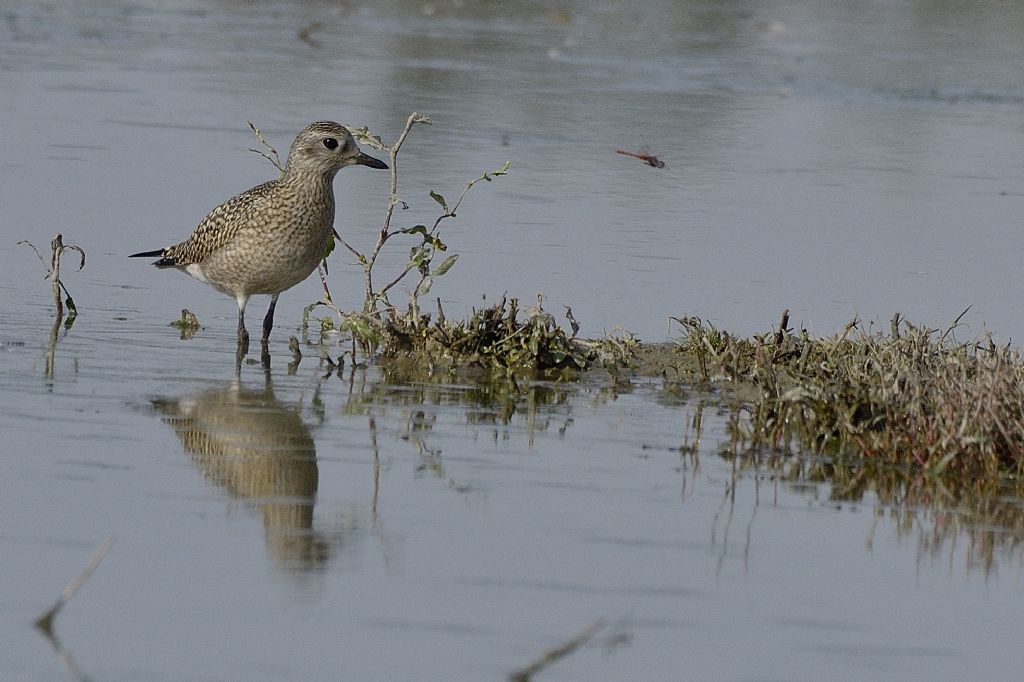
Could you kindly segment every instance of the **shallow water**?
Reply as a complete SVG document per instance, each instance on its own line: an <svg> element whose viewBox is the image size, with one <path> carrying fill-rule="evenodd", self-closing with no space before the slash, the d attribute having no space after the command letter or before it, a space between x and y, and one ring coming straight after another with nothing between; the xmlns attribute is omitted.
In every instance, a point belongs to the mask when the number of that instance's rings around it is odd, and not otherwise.
<svg viewBox="0 0 1024 682"><path fill-rule="evenodd" d="M10 3L0 10L0 113L5 154L0 162L0 433L3 437L0 618L3 680L100 679L500 679L602 618L601 632L537 679L1007 679L1019 676L1019 602L1022 590L1019 500L985 516L969 500L845 498L824 481L736 467L722 455L728 418L699 395L674 396L652 380L617 393L596 384L534 387L514 401L493 386L403 386L374 368L330 374L310 356L291 371L285 341L320 288L314 277L281 297L270 375L250 363L233 379L234 302L187 279L124 257L180 239L218 202L274 175L271 166L250 152L249 118L283 151L297 129L319 117L366 125L392 140L413 109L431 115L435 125L414 130L401 157L402 224L435 218L430 189L455 197L467 179L512 160L512 174L474 189L442 235L461 260L433 289L452 318L507 292L531 303L539 290L557 315L569 304L587 336L621 325L652 341L671 335L669 315L701 315L734 332L764 331L789 307L794 322L828 334L854 316L885 321L895 310L925 324L944 324L969 305L968 325L1016 339L1024 325L1018 298L1024 138L1024 7L1017 3L877 3L848 8L787 3L600 3L595 5L396 3L385 9L326 3ZM88 251L87 267L64 277L82 312L72 329L53 332L47 284L23 238L43 247L57 230ZM352 244L369 246L383 211L388 175L355 168L338 176L339 228ZM118 538L101 567L56 620L66 662L30 626L110 533ZM360 271L335 255L330 280L341 306L359 304ZM187 306L205 326L187 342L166 324ZM644 145L668 164L660 171L613 153ZM382 257L381 273L401 267L407 252L402 244Z"/></svg>
<svg viewBox="0 0 1024 682"><path fill-rule="evenodd" d="M1022 556L1011 533L970 523L969 514L946 510L875 510L871 494L856 504L835 501L827 483L781 481L771 470L739 472L717 454L727 419L695 394L683 401L646 383L618 395L594 385L537 386L515 401L482 386L390 386L372 369L330 376L310 357L293 370L278 358L269 374L247 364L236 384L223 333L186 342L131 333L123 321L93 321L97 310L58 340L50 379L39 342L47 330L17 317L12 325L33 342L5 344L0 429L5 434L4 519L4 679L60 679L62 665L30 625L108 533L118 538L102 566L57 619L57 632L79 668L94 679L500 679L599 618L607 625L591 643L544 674L544 679L694 678L763 679L964 678L983 668L995 679L1014 676ZM120 350L101 339L123 338Z"/></svg>

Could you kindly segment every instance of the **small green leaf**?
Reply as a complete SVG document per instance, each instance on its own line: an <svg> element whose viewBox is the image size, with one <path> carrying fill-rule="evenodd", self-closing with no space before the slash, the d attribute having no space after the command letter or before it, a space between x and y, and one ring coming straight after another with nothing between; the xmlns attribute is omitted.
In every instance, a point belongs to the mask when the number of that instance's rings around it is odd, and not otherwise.
<svg viewBox="0 0 1024 682"><path fill-rule="evenodd" d="M336 247L336 242L333 230L328 238L328 242L321 263L324 271L324 275L329 275L327 259Z"/></svg>
<svg viewBox="0 0 1024 682"><path fill-rule="evenodd" d="M441 195L433 191L429 192L430 197L436 201L447 213L448 210L448 206L444 197Z"/></svg>
<svg viewBox="0 0 1024 682"><path fill-rule="evenodd" d="M455 263L458 258L458 254L453 254L444 259L440 265L433 271L432 276L436 278L445 274Z"/></svg>
<svg viewBox="0 0 1024 682"><path fill-rule="evenodd" d="M350 132L357 141L378 150L388 150L380 137L369 132L367 125L359 128L350 128Z"/></svg>
<svg viewBox="0 0 1024 682"><path fill-rule="evenodd" d="M428 275L424 277L420 284L418 285L417 290L418 295L424 295L428 293L433 283L433 277Z"/></svg>
<svg viewBox="0 0 1024 682"><path fill-rule="evenodd" d="M340 328L343 331L349 331L353 333L359 338L372 341L375 339L375 334L373 329L365 319L359 316L352 315L345 318Z"/></svg>
<svg viewBox="0 0 1024 682"><path fill-rule="evenodd" d="M412 227L399 230L400 233L409 234L422 234L426 237L428 233L425 225L420 224Z"/></svg>
<svg viewBox="0 0 1024 682"><path fill-rule="evenodd" d="M410 255L408 265L410 267L420 267L425 263L429 262L431 254L430 248L424 245L420 245L410 249Z"/></svg>

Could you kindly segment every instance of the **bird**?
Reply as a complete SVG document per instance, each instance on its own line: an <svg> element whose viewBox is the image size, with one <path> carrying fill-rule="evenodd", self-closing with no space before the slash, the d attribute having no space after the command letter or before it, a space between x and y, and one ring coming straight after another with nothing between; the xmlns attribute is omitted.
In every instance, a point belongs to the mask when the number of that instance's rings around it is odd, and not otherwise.
<svg viewBox="0 0 1024 682"><path fill-rule="evenodd" d="M207 480L225 489L230 496L261 512L267 549L272 556L286 566L314 568L329 559L335 545L313 524L318 485L318 468L316 447L310 427L303 421L298 406L277 398L268 374L264 387L246 387L235 381L187 395L156 397L150 401L165 423L173 427L185 451Z"/></svg>
<svg viewBox="0 0 1024 682"><path fill-rule="evenodd" d="M211 210L186 240L160 249L135 253L128 257L158 257L153 265L160 269L177 269L234 298L238 306L238 345L243 354L248 351L249 337L244 320L246 306L251 295L269 294L272 300L263 322L262 342L265 350L273 324L274 312L280 294L306 279L325 256L334 228L335 202L333 192L333 180L338 171L346 166L361 165L376 169L389 169L388 164L361 151L348 129L334 121L316 121L300 131L291 146L281 176L237 195Z"/></svg>

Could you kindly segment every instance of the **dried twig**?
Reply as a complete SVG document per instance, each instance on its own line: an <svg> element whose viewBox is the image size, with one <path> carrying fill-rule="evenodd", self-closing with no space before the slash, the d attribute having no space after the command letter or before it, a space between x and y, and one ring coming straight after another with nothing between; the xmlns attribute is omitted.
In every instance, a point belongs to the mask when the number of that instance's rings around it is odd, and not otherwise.
<svg viewBox="0 0 1024 682"><path fill-rule="evenodd" d="M389 153L391 176L390 193L384 221L373 249L368 257L357 254L364 268L364 282L366 298L364 312L370 312L375 303L372 280L372 268L384 244L394 233L390 231L394 210L397 205L401 202L397 194L398 169L397 160L398 154L413 126L417 124L431 124L430 118L417 112L413 112L408 118L404 128L395 144L390 147L382 147ZM363 135L358 135L359 131L353 131L359 139L372 145L373 140L363 128ZM375 138L378 143L381 139Z"/></svg>
<svg viewBox="0 0 1024 682"><path fill-rule="evenodd" d="M535 660L526 666L510 674L509 678L510 682L529 682L535 674L571 653L590 639L606 625L604 619L599 619L586 627L578 634L564 643L548 650Z"/></svg>
<svg viewBox="0 0 1024 682"><path fill-rule="evenodd" d="M322 46L320 42L312 37L312 33L322 30L324 28L324 24L319 21L315 21L297 31L297 37L310 47L317 48Z"/></svg>
<svg viewBox="0 0 1024 682"><path fill-rule="evenodd" d="M58 322L63 316L63 304L61 298L61 290L66 295L66 303L69 312L67 324L69 328L77 315L77 309L70 294L60 278L60 263L64 250L76 250L80 255L79 271L85 267L86 254L80 246L73 244L64 245L62 235L58 233L51 242L51 260L48 265L40 252L31 242L24 240L18 242L18 244L24 244L33 249L43 265L46 277L50 279L52 285L54 300Z"/></svg>
<svg viewBox="0 0 1024 682"><path fill-rule="evenodd" d="M790 312L789 309L785 309L782 314L774 339L774 345L778 346L781 345L785 338L786 333L789 331L788 326L789 316Z"/></svg>
<svg viewBox="0 0 1024 682"><path fill-rule="evenodd" d="M250 148L251 151L260 155L272 163L277 169L283 173L284 169L280 162L279 156L277 150L267 142L260 129L255 126L252 121L247 121L250 127L260 143L269 150L273 157L272 157L262 150Z"/></svg>
<svg viewBox="0 0 1024 682"><path fill-rule="evenodd" d="M54 619L60 611L70 600L96 569L114 542L114 536L109 536L89 560L85 567L77 578L71 582L58 598L52 607L35 622L36 627L52 637Z"/></svg>

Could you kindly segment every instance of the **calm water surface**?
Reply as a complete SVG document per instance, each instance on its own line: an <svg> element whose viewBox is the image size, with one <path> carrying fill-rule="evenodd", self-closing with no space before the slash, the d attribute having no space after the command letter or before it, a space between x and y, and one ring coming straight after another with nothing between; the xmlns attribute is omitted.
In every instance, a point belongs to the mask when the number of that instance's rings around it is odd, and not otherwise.
<svg viewBox="0 0 1024 682"><path fill-rule="evenodd" d="M849 6L766 3L393 3L384 9L341 3L115 2L14 2L0 8L0 237L0 435L4 440L0 484L0 678L129 680L336 679L501 679L601 618L604 629L537 679L1014 679L1020 672L1021 503L1011 499L987 517L967 502L868 492L851 500L813 476L737 468L723 456L728 418L699 394L676 395L649 381L615 393L597 384L535 386L514 400L492 386L405 386L372 368L327 375L313 350L291 371L285 342L320 285L311 279L281 297L270 373L248 363L233 377L234 302L191 280L124 258L184 238L212 206L274 175L244 125L251 118L282 151L300 127L322 117L363 124L392 140L414 109L435 120L409 137L401 163L402 225L434 220L430 189L454 198L468 179L512 161L512 175L475 188L441 234L461 260L433 289L451 317L507 293L529 302L542 291L553 313L569 304L591 337L621 325L652 341L675 334L669 315L699 315L738 333L764 331L784 308L816 333L831 333L853 317L885 321L896 310L923 324L944 324L969 305L968 326L1016 339L1024 329L1019 287L1024 207L1024 6L1014 2L891 2ZM83 314L51 347L52 313L38 263L20 238L44 246L57 230L89 252L86 270L65 276ZM388 176L356 168L339 174L338 228L354 246L369 248L383 212ZM118 538L101 567L56 621L64 660L30 626L110 533ZM331 286L344 308L359 305L360 272L340 254L332 259ZM187 306L206 327L188 342L166 325ZM660 171L613 153L645 146L668 164ZM408 245L398 244L379 263L382 274L403 266Z"/></svg>

